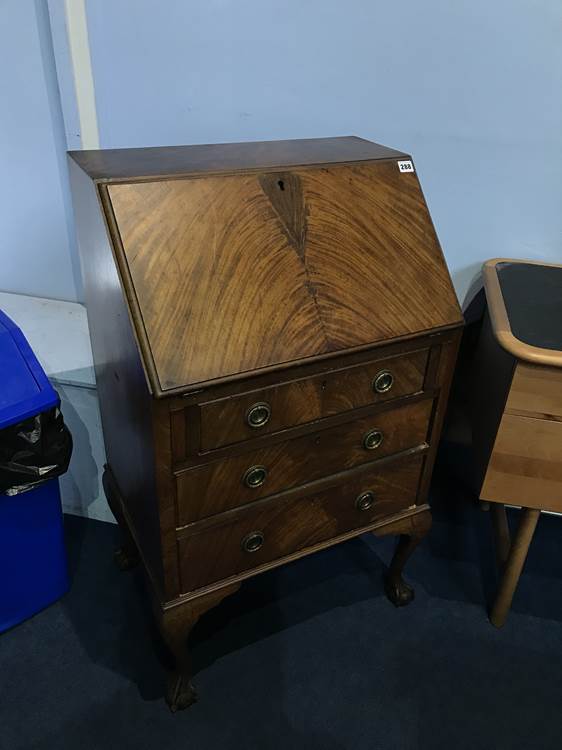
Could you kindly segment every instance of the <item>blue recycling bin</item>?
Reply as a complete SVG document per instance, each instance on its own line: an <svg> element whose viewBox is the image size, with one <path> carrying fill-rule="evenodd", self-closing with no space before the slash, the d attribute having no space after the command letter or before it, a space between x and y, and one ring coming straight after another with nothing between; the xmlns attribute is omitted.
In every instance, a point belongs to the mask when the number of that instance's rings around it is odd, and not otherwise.
<svg viewBox="0 0 562 750"><path fill-rule="evenodd" d="M69 589L69 582L63 532L63 522L58 476L68 465L72 442L58 409L59 399L21 331L4 313L0 310L0 481L4 481L0 488L0 632L16 625L60 598ZM66 430L66 463L62 467L45 446L49 434L44 424L54 433L53 424L57 425L57 434L60 440L61 430ZM37 445L41 441L40 450L45 453L42 466ZM13 476L13 486L7 486Z"/></svg>

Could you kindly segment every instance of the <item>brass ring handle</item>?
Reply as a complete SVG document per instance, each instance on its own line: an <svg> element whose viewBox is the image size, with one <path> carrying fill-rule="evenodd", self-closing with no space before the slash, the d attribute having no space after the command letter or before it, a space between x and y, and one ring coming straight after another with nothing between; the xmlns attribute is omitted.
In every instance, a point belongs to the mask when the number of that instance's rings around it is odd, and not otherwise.
<svg viewBox="0 0 562 750"><path fill-rule="evenodd" d="M392 374L389 370L383 370L377 373L373 381L372 386L373 390L378 393L385 393L389 391L392 387L394 382L394 378Z"/></svg>
<svg viewBox="0 0 562 750"><path fill-rule="evenodd" d="M252 428L258 428L264 426L269 421L271 414L271 408L269 404L265 402L258 402L250 407L246 413L246 423Z"/></svg>
<svg viewBox="0 0 562 750"><path fill-rule="evenodd" d="M366 433L363 438L363 447L367 450L374 450L380 447L383 442L384 438L383 432L377 429L373 429Z"/></svg>
<svg viewBox="0 0 562 750"><path fill-rule="evenodd" d="M375 494L371 491L366 491L357 496L355 502L355 506L357 510L361 511L365 511L370 509L373 505L375 501Z"/></svg>
<svg viewBox="0 0 562 750"><path fill-rule="evenodd" d="M264 484L268 474L267 469L263 466L256 465L248 468L244 475L242 480L244 485L249 488L257 488Z"/></svg>
<svg viewBox="0 0 562 750"><path fill-rule="evenodd" d="M253 531L246 535L243 539L241 543L242 548L244 552L250 553L258 551L262 546L264 542L264 536L263 532L259 531Z"/></svg>

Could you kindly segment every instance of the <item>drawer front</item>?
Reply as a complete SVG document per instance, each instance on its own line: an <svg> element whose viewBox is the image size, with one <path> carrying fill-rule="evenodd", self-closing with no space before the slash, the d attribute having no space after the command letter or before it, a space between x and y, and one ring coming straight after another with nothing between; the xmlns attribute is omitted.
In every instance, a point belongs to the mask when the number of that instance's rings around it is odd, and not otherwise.
<svg viewBox="0 0 562 750"><path fill-rule="evenodd" d="M415 455L371 466L357 472L343 483L320 491L294 494L289 498L270 500L236 513L229 514L212 525L208 524L200 531L195 527L179 540L180 567L183 592L188 592L272 562L354 530L358 530L404 510L415 503L423 456Z"/></svg>
<svg viewBox="0 0 562 750"><path fill-rule="evenodd" d="M536 508L562 513L562 422L508 414L503 414L481 492L481 499Z"/></svg>
<svg viewBox="0 0 562 750"><path fill-rule="evenodd" d="M432 401L427 400L396 408L287 441L185 471L177 476L178 524L183 525L321 478L422 444L426 441Z"/></svg>
<svg viewBox="0 0 562 750"><path fill-rule="evenodd" d="M336 370L312 377L270 387L244 394L201 404L200 409L201 435L200 444L201 450L209 450L358 408L419 392L423 387L428 353L427 349L378 360L342 370Z"/></svg>
<svg viewBox="0 0 562 750"><path fill-rule="evenodd" d="M519 362L515 370L506 405L506 412L511 413L545 419L562 420L562 369L540 366Z"/></svg>

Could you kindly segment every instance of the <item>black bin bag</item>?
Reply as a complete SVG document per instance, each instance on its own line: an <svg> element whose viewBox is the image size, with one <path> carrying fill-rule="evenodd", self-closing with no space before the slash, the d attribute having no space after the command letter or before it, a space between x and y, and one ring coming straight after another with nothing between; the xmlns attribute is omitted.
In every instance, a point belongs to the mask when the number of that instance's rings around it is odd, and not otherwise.
<svg viewBox="0 0 562 750"><path fill-rule="evenodd" d="M17 423L10 425L0 430L0 494L15 495L25 492L66 472L69 464L72 452L72 439L71 434L64 422L61 410L57 406Z"/></svg>

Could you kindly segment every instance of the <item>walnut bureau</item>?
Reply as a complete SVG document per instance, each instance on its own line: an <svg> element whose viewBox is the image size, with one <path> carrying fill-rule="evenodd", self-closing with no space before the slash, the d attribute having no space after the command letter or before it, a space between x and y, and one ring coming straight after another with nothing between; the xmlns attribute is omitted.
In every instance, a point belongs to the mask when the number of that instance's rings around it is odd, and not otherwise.
<svg viewBox="0 0 562 750"><path fill-rule="evenodd" d="M128 568L139 556L147 575L158 624L175 660L166 696L173 711L194 701L186 637L199 616L236 590L243 579L365 532L402 535L386 578L386 593L396 605L407 604L414 594L401 575L404 563L430 526L428 487L461 332L461 313L411 159L408 155L352 136L340 138L201 146L72 152L69 157L73 196L107 456L104 488L125 540L116 561Z"/></svg>

